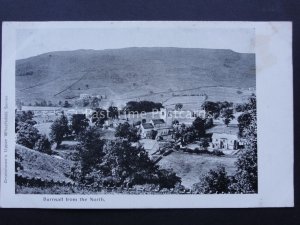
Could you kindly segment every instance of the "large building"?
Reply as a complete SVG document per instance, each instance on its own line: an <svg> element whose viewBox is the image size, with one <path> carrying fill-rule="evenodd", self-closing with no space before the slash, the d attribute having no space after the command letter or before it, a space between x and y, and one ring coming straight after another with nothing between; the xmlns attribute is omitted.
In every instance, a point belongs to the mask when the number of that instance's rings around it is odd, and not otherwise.
<svg viewBox="0 0 300 225"><path fill-rule="evenodd" d="M236 125L232 125L228 126L224 125L218 125L206 131L211 134L212 134L211 138L211 142L209 148L212 149L224 151L225 150L237 150L243 147L243 141L239 138L238 133L238 126Z"/></svg>
<svg viewBox="0 0 300 225"><path fill-rule="evenodd" d="M140 127L140 132L141 138L146 138L151 139L152 137L152 131L154 130L154 126L150 123L142 123Z"/></svg>
<svg viewBox="0 0 300 225"><path fill-rule="evenodd" d="M238 150L240 146L240 141L237 134L218 133L213 133L212 137L212 141L211 146L213 149L222 150Z"/></svg>

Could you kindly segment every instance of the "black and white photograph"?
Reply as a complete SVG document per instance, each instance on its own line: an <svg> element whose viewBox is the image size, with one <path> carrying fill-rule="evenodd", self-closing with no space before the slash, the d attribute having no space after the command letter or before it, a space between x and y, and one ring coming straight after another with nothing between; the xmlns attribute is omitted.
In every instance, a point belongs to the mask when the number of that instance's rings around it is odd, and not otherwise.
<svg viewBox="0 0 300 225"><path fill-rule="evenodd" d="M13 164L9 165L13 190L9 191L15 196L40 196L41 201L47 204L56 204L62 202L82 201L75 196L91 196L89 202L105 202L106 196L135 198L141 196L187 196L190 200L197 196L235 196L244 195L250 198L259 194L262 180L259 173L260 151L273 151L259 146L257 102L261 101L257 91L258 72L274 64L274 57L267 55L258 56L265 40L262 35L258 38L256 25L249 23L245 26L232 24L199 23L131 22L89 22L84 22L77 26L76 22L49 26L45 23L21 23L14 31L14 53L11 61L10 75L14 76L14 86L11 91L14 98L14 109L9 116L14 117L14 126L10 128L14 133L14 148L9 151L13 156ZM258 57L264 57L264 67L257 63ZM1 102L12 102L12 97Z"/></svg>

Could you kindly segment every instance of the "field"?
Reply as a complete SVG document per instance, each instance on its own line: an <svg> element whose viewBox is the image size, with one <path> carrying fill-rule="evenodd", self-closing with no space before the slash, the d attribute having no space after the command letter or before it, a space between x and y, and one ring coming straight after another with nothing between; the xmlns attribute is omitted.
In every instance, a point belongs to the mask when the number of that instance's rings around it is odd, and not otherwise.
<svg viewBox="0 0 300 225"><path fill-rule="evenodd" d="M199 182L199 177L207 172L211 169L216 169L219 164L225 167L228 175L233 175L235 169L234 164L237 158L233 157L204 155L200 155L178 152L174 152L168 156L161 158L163 159L157 163L161 168L168 169L172 169L176 174L182 178L182 185L188 188L191 188L193 184Z"/></svg>

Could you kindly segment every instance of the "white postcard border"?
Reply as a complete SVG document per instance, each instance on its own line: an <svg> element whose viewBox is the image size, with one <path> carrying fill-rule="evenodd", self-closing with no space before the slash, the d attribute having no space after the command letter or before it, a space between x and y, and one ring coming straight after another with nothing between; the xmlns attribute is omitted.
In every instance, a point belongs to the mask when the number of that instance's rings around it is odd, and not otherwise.
<svg viewBox="0 0 300 225"><path fill-rule="evenodd" d="M132 22L120 21L118 22L3 22L2 27L2 60L1 83L1 190L1 207L36 208L230 208L259 207L290 207L294 205L293 173L293 94L292 57L292 24L288 22L170 22ZM238 28L255 28L256 36L255 46L256 60L256 80L258 127L258 194L196 195L125 195L121 194L105 195L49 195L15 194L15 163L14 156L15 136L14 132L15 88L15 38L16 30L22 28L44 28L89 27L93 28L110 27L118 28L125 26L174 27L201 27ZM63 201L50 202L44 201L44 197L63 198ZM78 201L66 201L66 198L72 198ZM90 201L92 197L96 201ZM88 200L83 201L84 197Z"/></svg>

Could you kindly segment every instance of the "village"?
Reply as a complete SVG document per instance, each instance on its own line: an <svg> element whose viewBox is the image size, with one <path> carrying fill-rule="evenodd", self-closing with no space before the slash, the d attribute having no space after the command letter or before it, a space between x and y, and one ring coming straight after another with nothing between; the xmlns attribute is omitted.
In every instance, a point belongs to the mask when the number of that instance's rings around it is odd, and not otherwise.
<svg viewBox="0 0 300 225"><path fill-rule="evenodd" d="M46 135L50 140L51 124L64 114L68 119L69 126L71 126L73 115L80 115L88 121L88 126L95 127L101 131L102 138L108 141L113 141L117 139L116 130L125 129L127 126L135 129L137 139L131 142L131 146L143 148L148 154L150 159L158 165L163 168L174 171L181 177L183 186L190 188L199 180L199 173L202 174L220 165L225 166L230 174L234 169L234 165L240 150L244 148L244 141L239 134L238 118L243 112L239 109L241 104L236 105L226 102L221 102L215 103L207 101L203 101L191 107L189 104L179 103L165 106L159 103L160 108L154 107L151 112L148 108L147 111L122 109L112 106L106 108L80 107L46 106L21 106L16 109L16 115L29 111L33 113L33 118L36 122L35 126L41 134ZM76 144L78 143L76 139L64 138L61 144L61 149L57 148L53 144L52 149L60 157L68 155L70 151L74 151ZM81 94L79 100L85 101L94 97L87 94ZM219 104L221 108L217 109L215 108ZM126 135L122 138L126 139Z"/></svg>

